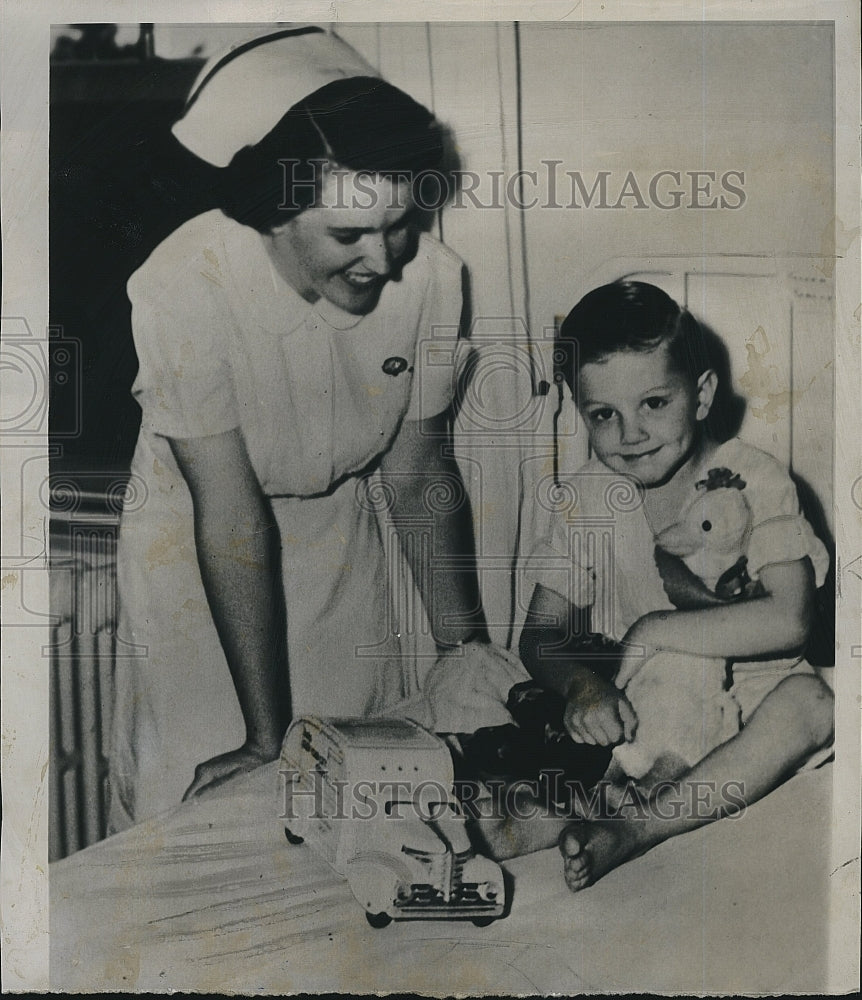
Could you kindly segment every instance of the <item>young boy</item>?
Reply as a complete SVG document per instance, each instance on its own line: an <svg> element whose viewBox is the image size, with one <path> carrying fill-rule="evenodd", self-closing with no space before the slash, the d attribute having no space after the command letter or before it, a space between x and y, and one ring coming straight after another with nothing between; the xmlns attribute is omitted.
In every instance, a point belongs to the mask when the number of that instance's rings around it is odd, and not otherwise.
<svg viewBox="0 0 862 1000"><path fill-rule="evenodd" d="M581 890L624 861L666 839L753 802L773 789L833 739L832 693L802 657L809 633L815 588L823 582L829 556L801 514L793 482L776 459L735 439L720 444L705 431L717 388L717 376L705 357L704 335L694 318L657 287L637 282L617 282L592 291L570 312L559 333L570 364L565 374L589 437L593 459L568 480L578 493L573 509L556 517L547 543L540 548L538 577L520 644L521 659L534 680L566 698L565 725L573 741L615 748L608 780L639 777L646 807L633 818L624 813L574 822L557 816L511 817L500 825L486 824L481 831L492 853L503 858L560 843L569 889ZM655 547L710 484L726 483L746 498L746 569L752 583L738 601L719 596L688 573L685 602L666 563L660 571ZM621 641L625 652L613 684L577 655L586 619L591 630ZM700 586L701 608L689 595ZM708 534L713 525L705 518L700 528Z"/></svg>

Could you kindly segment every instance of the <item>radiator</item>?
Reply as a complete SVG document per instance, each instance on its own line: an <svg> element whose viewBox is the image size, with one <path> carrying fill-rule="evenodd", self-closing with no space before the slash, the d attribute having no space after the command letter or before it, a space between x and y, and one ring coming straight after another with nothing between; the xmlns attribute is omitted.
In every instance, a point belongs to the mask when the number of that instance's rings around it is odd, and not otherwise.
<svg viewBox="0 0 862 1000"><path fill-rule="evenodd" d="M91 492L59 476L52 478L51 557L50 569L52 626L48 653L50 661L49 859L54 861L82 849L107 836L107 752L114 699L114 668L118 649L116 550L125 479L102 473L105 483ZM400 636L405 669L405 697L415 697L437 655L427 617L394 529L390 524L383 533L393 588L391 622ZM419 519L405 537L406 543L429 550L431 522ZM136 647L120 640L121 655L135 655ZM77 478L97 480L95 475Z"/></svg>
<svg viewBox="0 0 862 1000"><path fill-rule="evenodd" d="M81 849L105 837L107 814L107 773L106 746L111 724L117 612L116 561L118 513L104 510L104 503L88 504L78 496L79 502L68 511L54 509L51 527L51 596L52 626L48 653L50 661L50 753L49 859L53 861Z"/></svg>

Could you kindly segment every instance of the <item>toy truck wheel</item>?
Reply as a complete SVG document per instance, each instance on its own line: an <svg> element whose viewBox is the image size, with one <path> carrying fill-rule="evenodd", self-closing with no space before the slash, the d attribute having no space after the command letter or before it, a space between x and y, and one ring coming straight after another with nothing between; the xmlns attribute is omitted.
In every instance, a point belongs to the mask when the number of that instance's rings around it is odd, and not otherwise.
<svg viewBox="0 0 862 1000"><path fill-rule="evenodd" d="M494 917L478 917L471 920L475 927L483 928L491 925L494 921Z"/></svg>
<svg viewBox="0 0 862 1000"><path fill-rule="evenodd" d="M371 927L377 929L382 929L389 925L392 921L392 917L385 912L375 913L365 912L366 919Z"/></svg>
<svg viewBox="0 0 862 1000"><path fill-rule="evenodd" d="M285 836L288 842L292 845L299 845L304 843L304 838L300 836L293 834L289 828L285 827Z"/></svg>

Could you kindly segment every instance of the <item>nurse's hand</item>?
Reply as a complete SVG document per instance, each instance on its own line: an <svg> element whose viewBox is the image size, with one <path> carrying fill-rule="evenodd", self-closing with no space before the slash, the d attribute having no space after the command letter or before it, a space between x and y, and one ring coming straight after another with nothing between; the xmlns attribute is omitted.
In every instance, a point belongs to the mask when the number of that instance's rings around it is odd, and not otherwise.
<svg viewBox="0 0 862 1000"><path fill-rule="evenodd" d="M267 748L249 744L245 744L240 748L217 756L200 764L196 767L194 780L183 796L183 801L193 798L204 796L210 792L215 790L237 775L251 771L276 759L280 751L280 746Z"/></svg>
<svg viewBox="0 0 862 1000"><path fill-rule="evenodd" d="M509 723L513 721L506 705L509 690L513 685L531 679L517 656L495 644L473 640L441 655L429 671L422 688L431 711L433 729L437 732L473 732L479 728Z"/></svg>

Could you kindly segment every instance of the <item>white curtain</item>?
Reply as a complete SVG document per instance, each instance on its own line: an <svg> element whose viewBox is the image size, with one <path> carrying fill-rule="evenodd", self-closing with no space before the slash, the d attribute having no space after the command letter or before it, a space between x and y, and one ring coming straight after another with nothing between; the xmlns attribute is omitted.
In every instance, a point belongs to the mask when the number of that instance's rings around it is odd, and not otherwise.
<svg viewBox="0 0 862 1000"><path fill-rule="evenodd" d="M480 178L474 199L465 194L440 213L438 235L467 262L469 271L470 339L474 349L467 390L463 396L456 431L456 453L472 505L483 603L493 640L507 646L511 641L513 613L513 560L517 547L520 505L519 470L545 401L532 395L535 379L527 326L528 294L522 217L501 191L496 199L491 188L493 172L508 177L517 170L519 137L515 25L508 23L483 24L410 24L336 25L336 31L378 67L383 75L432 109L452 135L459 168ZM401 618L408 647L418 654L417 683L434 657L428 627L414 594L404 595L401 605L411 612Z"/></svg>

